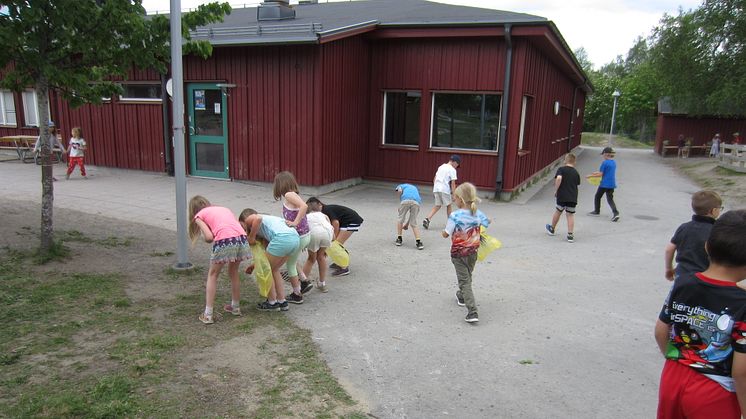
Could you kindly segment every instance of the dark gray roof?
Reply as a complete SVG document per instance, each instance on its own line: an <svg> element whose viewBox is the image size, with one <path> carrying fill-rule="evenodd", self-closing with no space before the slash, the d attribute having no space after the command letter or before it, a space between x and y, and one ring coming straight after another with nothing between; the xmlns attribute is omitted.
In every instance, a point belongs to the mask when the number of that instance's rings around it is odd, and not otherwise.
<svg viewBox="0 0 746 419"><path fill-rule="evenodd" d="M349 31L359 27L371 26L384 27L400 26L499 25L508 23L519 24L549 23L546 18L527 14L437 3L421 0L368 0L359 1L293 5L297 16L293 19L257 22L257 7L236 9L221 23L203 27L192 33L193 40L206 39L215 45L239 45L281 43L302 43L317 42L320 36Z"/></svg>

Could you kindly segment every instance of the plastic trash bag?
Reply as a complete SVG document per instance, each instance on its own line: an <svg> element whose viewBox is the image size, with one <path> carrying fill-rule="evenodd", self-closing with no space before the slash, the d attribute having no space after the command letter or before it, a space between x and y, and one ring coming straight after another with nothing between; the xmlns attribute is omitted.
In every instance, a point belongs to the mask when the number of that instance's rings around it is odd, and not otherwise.
<svg viewBox="0 0 746 419"><path fill-rule="evenodd" d="M273 277L271 267L268 259L266 256L264 248L261 243L258 242L250 246L251 251L253 256L254 268L253 274L258 285L259 293L262 297L268 297L269 291L273 284Z"/></svg>
<svg viewBox="0 0 746 419"><path fill-rule="evenodd" d="M588 177L587 180L591 185L595 186L599 186L601 182L602 178L601 176L591 176L593 177Z"/></svg>
<svg viewBox="0 0 746 419"><path fill-rule="evenodd" d="M502 247L502 243L497 239L489 235L484 232L484 228L482 226L480 233L480 246L478 250L477 257L478 261L483 261L489 254L498 249Z"/></svg>
<svg viewBox="0 0 746 419"><path fill-rule="evenodd" d="M342 244L335 240L331 245L326 251L326 252L331 258L334 263L343 268L349 267L349 254Z"/></svg>

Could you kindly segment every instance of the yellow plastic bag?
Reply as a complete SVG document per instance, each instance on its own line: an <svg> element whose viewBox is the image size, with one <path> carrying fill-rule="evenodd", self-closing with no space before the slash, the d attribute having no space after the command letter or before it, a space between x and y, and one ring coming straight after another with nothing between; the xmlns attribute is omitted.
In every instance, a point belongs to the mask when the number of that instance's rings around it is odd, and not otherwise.
<svg viewBox="0 0 746 419"><path fill-rule="evenodd" d="M484 229L482 226L480 233L480 246L478 250L477 257L478 261L483 261L489 254L498 249L502 247L502 243L497 239L484 233Z"/></svg>
<svg viewBox="0 0 746 419"><path fill-rule="evenodd" d="M253 256L254 268L253 274L257 282L259 293L262 297L268 297L269 291L273 284L273 277L269 261L266 256L264 247L258 242L250 246L251 251Z"/></svg>
<svg viewBox="0 0 746 419"><path fill-rule="evenodd" d="M335 240L331 245L326 251L326 252L331 258L334 263L343 268L349 267L349 254L342 244Z"/></svg>
<svg viewBox="0 0 746 419"><path fill-rule="evenodd" d="M587 179L590 184L594 186L599 186L601 182L602 178L601 176L594 176L592 177L588 177Z"/></svg>

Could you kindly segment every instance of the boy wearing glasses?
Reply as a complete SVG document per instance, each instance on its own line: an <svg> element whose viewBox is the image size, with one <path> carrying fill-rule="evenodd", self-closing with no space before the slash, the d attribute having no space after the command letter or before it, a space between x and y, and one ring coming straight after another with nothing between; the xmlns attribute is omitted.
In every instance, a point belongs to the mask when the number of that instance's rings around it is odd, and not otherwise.
<svg viewBox="0 0 746 419"><path fill-rule="evenodd" d="M709 265L708 256L705 250L705 243L710 234L713 225L723 209L721 197L715 191L703 190L692 194L691 205L694 212L692 220L679 226L665 249L665 276L667 280L671 281L685 274L693 274L705 271ZM675 254L676 268L672 267Z"/></svg>

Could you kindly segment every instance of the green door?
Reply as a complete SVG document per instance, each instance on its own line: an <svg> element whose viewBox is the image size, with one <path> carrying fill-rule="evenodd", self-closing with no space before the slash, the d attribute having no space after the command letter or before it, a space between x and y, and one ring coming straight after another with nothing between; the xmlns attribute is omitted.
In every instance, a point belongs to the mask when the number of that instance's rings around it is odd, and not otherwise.
<svg viewBox="0 0 746 419"><path fill-rule="evenodd" d="M191 175L219 178L229 178L227 131L227 124L226 99L221 89L213 83L197 83L188 85L187 92L189 118L188 123L190 160L190 171Z"/></svg>

